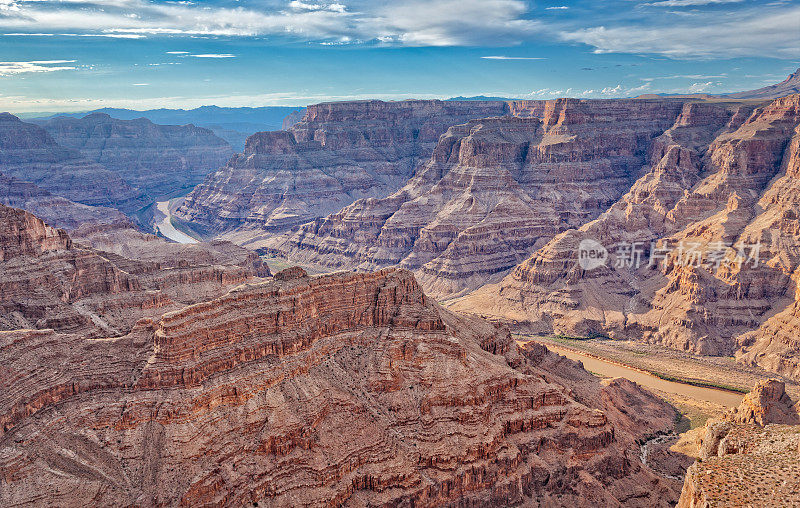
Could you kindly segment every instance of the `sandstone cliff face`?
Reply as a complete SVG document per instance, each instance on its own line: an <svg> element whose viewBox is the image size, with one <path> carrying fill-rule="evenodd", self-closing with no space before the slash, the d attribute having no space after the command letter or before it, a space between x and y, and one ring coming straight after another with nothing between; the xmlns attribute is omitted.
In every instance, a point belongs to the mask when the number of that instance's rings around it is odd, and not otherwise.
<svg viewBox="0 0 800 508"><path fill-rule="evenodd" d="M345 268L367 269L396 264L414 270L428 291L437 296L452 296L478 287L520 262L557 233L590 221L620 198L639 176L652 140L675 122L683 104L675 101L596 101L561 99L550 101L516 101L508 104L509 116L476 120L450 128L438 143L431 158L402 189L384 199L362 199L334 214L303 226L296 232L250 244L287 256L291 260Z"/></svg>
<svg viewBox="0 0 800 508"><path fill-rule="evenodd" d="M614 337L644 338L649 341L706 354L732 354L737 350L741 359L790 375L798 375L791 358L796 347L791 330L794 305L787 305L794 297L797 277L798 213L796 182L800 96L794 95L756 107L734 104L686 104L676 123L651 145L649 164L627 194L592 222L556 236L497 285L480 290L456 307L530 321L532 327L572 335L608 334ZM584 271L576 261L581 240L596 240L611 250L607 266ZM619 262L619 246L636 243L642 259L640 268ZM699 264L687 256L690 248L705 254Z"/></svg>
<svg viewBox="0 0 800 508"><path fill-rule="evenodd" d="M800 503L800 428L796 403L789 399L784 390L784 383L774 380L766 380L758 384L744 399L741 406L727 413L722 420L708 420L700 441L699 460L687 470L678 508L696 508L718 506L790 506Z"/></svg>
<svg viewBox="0 0 800 508"><path fill-rule="evenodd" d="M310 278L297 269L278 274L273 281L242 286L222 297L140 322L128 335L112 340L87 340L51 331L0 332L0 474L5 484L0 493L1 504L79 506L88 502L105 505L236 506L254 503L271 506L418 505L667 506L677 500L676 482L655 475L637 460L635 440L672 425L673 409L632 383L619 381L601 385L576 364L532 343L521 350L506 331L478 319L456 317L427 298L409 271L391 269L369 274L339 274Z"/></svg>
<svg viewBox="0 0 800 508"><path fill-rule="evenodd" d="M79 228L79 243L75 243L63 230L54 229L29 213L0 205L0 330L50 328L89 337L124 335L143 317L156 317L167 311L220 295L232 286L270 273L255 254L225 242L187 246L172 244L135 231L126 222ZM110 237L114 243L124 239L123 256L107 246ZM86 247L95 242L99 248Z"/></svg>
<svg viewBox="0 0 800 508"><path fill-rule="evenodd" d="M143 191L153 198L178 195L200 183L207 174L225 164L233 153L232 147L213 134L210 130L192 125L157 125L144 118L133 120L120 120L103 113L93 113L82 118L58 117L41 124L43 128L63 147L79 150L81 154L89 160L96 162L115 172L129 184Z"/></svg>
<svg viewBox="0 0 800 508"><path fill-rule="evenodd" d="M500 115L507 107L501 102L404 101L400 102L366 101L362 102L328 103L309 106L302 120L283 131L256 133L248 139L244 152L233 157L226 166L213 173L187 197L175 215L210 235L241 228L237 242L242 243L265 233L279 232L334 212L360 198L385 196L401 187L413 173L417 163L429 157L439 137L450 126L473 118Z"/></svg>
<svg viewBox="0 0 800 508"><path fill-rule="evenodd" d="M127 184L120 176L101 165L86 159L77 151L60 146L45 130L33 124L23 122L14 116L7 113L0 113L0 167L6 176L33 183L55 195L86 205L111 207L127 213L133 213L148 203L143 193Z"/></svg>

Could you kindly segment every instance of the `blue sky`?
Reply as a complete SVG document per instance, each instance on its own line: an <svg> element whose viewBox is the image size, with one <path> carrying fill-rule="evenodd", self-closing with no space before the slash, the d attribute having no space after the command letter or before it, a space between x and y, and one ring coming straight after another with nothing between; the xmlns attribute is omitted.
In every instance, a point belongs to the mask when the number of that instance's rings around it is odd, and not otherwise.
<svg viewBox="0 0 800 508"><path fill-rule="evenodd" d="M782 80L800 65L800 1L710 0L614 0L598 1L446 0L383 1L347 0L220 0L200 1L102 0L0 0L0 110L23 112L81 111L107 106L141 109L160 107L299 105L323 101L371 98L392 99L487 95L525 98L578 97L627 97L645 93L722 92L756 88Z"/></svg>

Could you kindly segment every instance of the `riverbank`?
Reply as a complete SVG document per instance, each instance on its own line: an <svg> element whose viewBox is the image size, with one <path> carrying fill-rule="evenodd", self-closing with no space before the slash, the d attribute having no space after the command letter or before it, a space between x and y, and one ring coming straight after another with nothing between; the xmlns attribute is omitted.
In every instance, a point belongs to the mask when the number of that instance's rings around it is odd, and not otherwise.
<svg viewBox="0 0 800 508"><path fill-rule="evenodd" d="M174 204L174 200L157 202L156 205L157 209L164 217L157 221L156 226L160 234L169 239L179 243L187 244L198 243L198 240L175 228L171 220L172 205Z"/></svg>

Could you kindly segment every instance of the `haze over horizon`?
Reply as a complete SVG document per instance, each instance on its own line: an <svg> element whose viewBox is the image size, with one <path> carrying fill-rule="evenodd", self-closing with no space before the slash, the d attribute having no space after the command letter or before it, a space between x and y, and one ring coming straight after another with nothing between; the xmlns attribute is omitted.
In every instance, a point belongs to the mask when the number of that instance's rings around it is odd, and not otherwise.
<svg viewBox="0 0 800 508"><path fill-rule="evenodd" d="M212 104L220 106L298 106L330 100L432 98L481 95L536 99L568 96L594 98L634 96L649 93L722 93L756 88L780 81L797 68L800 51L800 3L793 1L708 0L613 0L599 5L590 1L444 0L399 2L267 0L155 1L141 0L0 0L0 43L4 48L0 67L0 110L17 113L84 111L104 107L140 108L190 108Z"/></svg>

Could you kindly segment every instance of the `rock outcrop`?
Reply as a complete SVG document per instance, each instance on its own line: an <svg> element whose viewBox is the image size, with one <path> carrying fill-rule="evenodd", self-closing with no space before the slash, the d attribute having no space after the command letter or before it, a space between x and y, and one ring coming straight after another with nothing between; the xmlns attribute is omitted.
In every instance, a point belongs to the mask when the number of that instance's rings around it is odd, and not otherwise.
<svg viewBox="0 0 800 508"><path fill-rule="evenodd" d="M439 137L449 127L476 117L502 115L507 107L501 102L452 102L431 100L392 102L370 101L316 104L308 107L302 120L285 131L259 132L248 138L244 152L234 156L226 166L211 174L187 196L175 217L190 223L199 233L212 234L242 229L235 238L239 244L264 234L283 231L334 212L360 198L385 196L401 187L413 173L417 163L429 157Z"/></svg>
<svg viewBox="0 0 800 508"><path fill-rule="evenodd" d="M148 200L142 192L132 187L119 176L102 165L88 160L77 151L61 146L42 128L34 124L23 122L13 115L6 113L0 113L0 170L6 176L33 183L55 195L86 205L111 207L126 213L132 213L147 205Z"/></svg>
<svg viewBox="0 0 800 508"><path fill-rule="evenodd" d="M800 403L793 402L785 390L785 382L771 379L760 381L744 398L740 405L726 413L725 419L732 422L746 424L755 424L761 426L772 424L800 425L800 416L798 416L798 410Z"/></svg>
<svg viewBox="0 0 800 508"><path fill-rule="evenodd" d="M541 331L578 335L605 334L614 337L636 338L704 354L734 354L744 361L797 377L795 323L794 316L800 236L798 230L797 172L800 167L800 94L756 106L731 103L687 103L673 126L655 140L649 151L649 163L628 193L595 220L557 235L498 284L484 288L457 304L457 308L526 321ZM606 264L583 268L577 258L583 241L593 241L609 250Z"/></svg>
<svg viewBox="0 0 800 508"><path fill-rule="evenodd" d="M621 197L639 176L652 141L674 123L681 110L681 101L639 101L558 99L550 101L510 101L507 116L475 120L452 127L440 139L431 158L402 189L383 199L362 199L330 216L311 222L284 236L251 242L247 246L279 253L293 261L364 270L395 264L414 270L426 289L436 296L452 296L476 288L516 265L562 230L580 226L598 216Z"/></svg>
<svg viewBox="0 0 800 508"><path fill-rule="evenodd" d="M145 118L130 120L120 120L103 113L94 113L79 119L65 116L57 117L41 124L59 145L79 151L87 159L100 164L119 175L123 180L154 198L175 196L192 188L203 180L206 175L224 165L233 154L232 148L210 130L192 125L157 125Z"/></svg>
<svg viewBox="0 0 800 508"><path fill-rule="evenodd" d="M800 503L800 427L795 403L789 399L784 390L784 383L774 380L760 382L744 399L740 407L728 412L722 420L708 420L700 440L699 460L687 470L678 508L695 508L721 506L792 506Z"/></svg>
<svg viewBox="0 0 800 508"><path fill-rule="evenodd" d="M137 232L126 223L83 226L75 232L81 234L77 243L64 231L50 227L40 219L24 211L0 205L0 330L31 329L50 329L77 334L83 337L110 337L127 334L141 317L158 317L165 312L223 294L229 288L257 277L269 275L269 271L255 254L226 242L185 246L168 243L153 236ZM87 247L92 242L99 248ZM121 236L126 241L120 247Z"/></svg>
<svg viewBox="0 0 800 508"><path fill-rule="evenodd" d="M600 383L578 365L532 342L521 349L504 329L473 318L457 317L426 297L409 271L389 269L369 274L336 274L310 278L299 269L277 274L272 281L244 285L219 298L139 322L127 335L110 340L91 340L50 330L0 332L0 502L4 505L126 505L243 506L424 505L669 506L677 500L678 482L661 477L638 462L636 440L671 426L675 410L630 382Z"/></svg>
<svg viewBox="0 0 800 508"><path fill-rule="evenodd" d="M32 183L5 176L0 172L0 204L15 208L23 209L44 220L47 224L68 230L72 230L86 224L92 224L131 223L124 214L115 209L98 206L89 206L74 202L60 196L56 196Z"/></svg>

